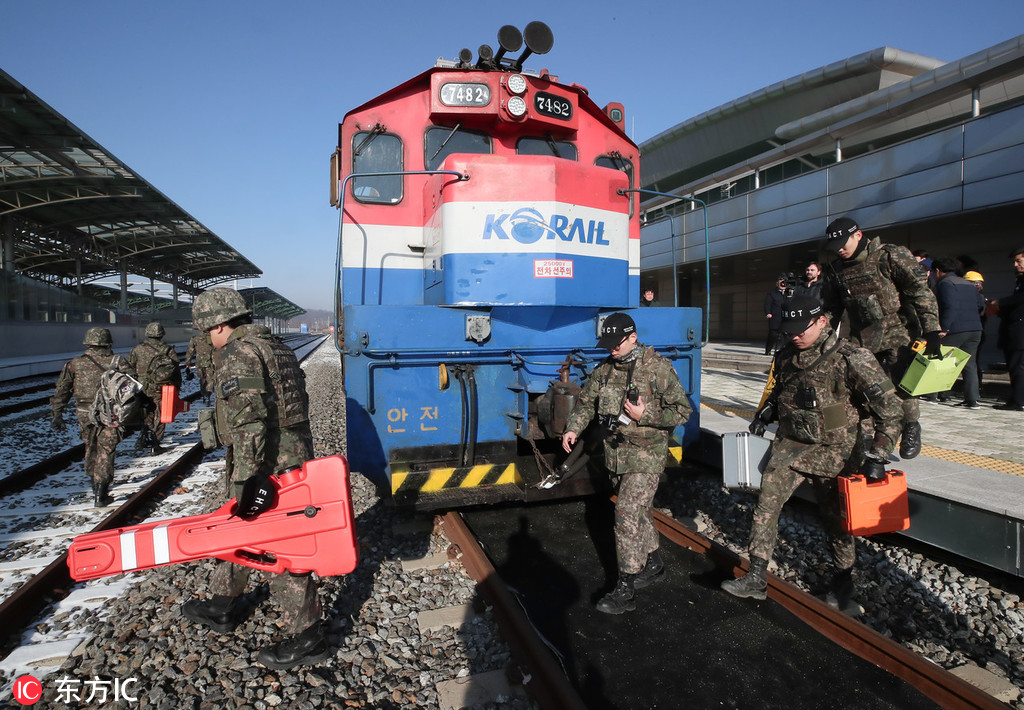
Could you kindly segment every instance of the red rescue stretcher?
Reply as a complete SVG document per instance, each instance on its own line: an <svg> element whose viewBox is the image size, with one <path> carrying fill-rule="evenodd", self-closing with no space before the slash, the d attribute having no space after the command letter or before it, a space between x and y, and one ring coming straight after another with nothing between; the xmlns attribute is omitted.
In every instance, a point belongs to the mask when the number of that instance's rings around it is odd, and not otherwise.
<svg viewBox="0 0 1024 710"><path fill-rule="evenodd" d="M278 492L274 507L247 521L235 516L235 498L210 514L186 517L91 533L76 537L69 548L67 561L72 578L79 581L204 558L216 558L270 572L315 572L320 576L343 575L353 571L358 561L347 461L340 455L307 461L302 467L271 478Z"/></svg>

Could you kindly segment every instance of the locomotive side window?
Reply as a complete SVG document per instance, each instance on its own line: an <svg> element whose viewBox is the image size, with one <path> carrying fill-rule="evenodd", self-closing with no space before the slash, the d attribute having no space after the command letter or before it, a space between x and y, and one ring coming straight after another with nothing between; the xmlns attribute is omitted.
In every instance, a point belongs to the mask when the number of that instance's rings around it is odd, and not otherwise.
<svg viewBox="0 0 1024 710"><path fill-rule="evenodd" d="M577 160L577 150L575 145L566 141L559 141L549 137L523 137L517 142L516 151L518 155L539 155L559 157L574 161Z"/></svg>
<svg viewBox="0 0 1024 710"><path fill-rule="evenodd" d="M595 161L596 166L619 170L623 171L628 176L628 184L630 188L634 187L633 165L631 161L627 160L620 155L616 151L609 155L599 156ZM633 214L633 197L635 193L629 193L630 216Z"/></svg>
<svg viewBox="0 0 1024 710"><path fill-rule="evenodd" d="M395 135L385 133L375 130L355 132L352 141L352 171L356 173L365 172L390 172L403 170L403 156L401 139ZM399 175L363 177L353 179L353 194L359 202L381 204L397 204L403 198L403 178Z"/></svg>
<svg viewBox="0 0 1024 710"><path fill-rule="evenodd" d="M491 139L489 135L474 131L468 131L457 125L453 127L431 127L425 132L424 143L425 148L424 159L424 165L427 170L435 170L448 155L455 153L488 154L492 153Z"/></svg>

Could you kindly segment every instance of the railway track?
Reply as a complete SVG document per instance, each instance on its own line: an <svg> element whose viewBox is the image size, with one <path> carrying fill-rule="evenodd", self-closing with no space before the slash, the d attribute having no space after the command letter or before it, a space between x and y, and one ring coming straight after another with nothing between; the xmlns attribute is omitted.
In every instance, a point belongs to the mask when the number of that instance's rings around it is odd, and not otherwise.
<svg viewBox="0 0 1024 710"><path fill-rule="evenodd" d="M703 561L687 559L687 552L671 552L663 541L662 549L672 560L665 581L638 592L637 611L615 618L595 612L592 602L614 581L614 549L610 534L610 509L601 524L593 503L576 502L514 511L477 510L445 516L445 532L456 542L465 564L493 604L503 604L502 597L515 598L509 605L510 627L502 630L511 640L517 637L515 616L521 605L558 659L529 666L542 687L549 687L543 667L563 667L585 707L808 707L909 708L1006 708L1004 704L978 688L773 574L770 578L769 601L735 600L717 588L720 581L747 568L743 558L660 512L655 521L662 535L681 549L698 553ZM553 683L543 698L566 692ZM543 647L541 657L551 658L551 650ZM544 707L568 703L563 697ZM482 538L486 556L473 536ZM494 612L501 620L505 610Z"/></svg>
<svg viewBox="0 0 1024 710"><path fill-rule="evenodd" d="M123 468L124 453L120 453L112 494L123 502L114 509L95 509L89 503L76 505L71 501L83 496L88 500L84 472L71 472L68 467L82 459L85 445L79 444L0 479L0 498L10 506L7 513L0 509L0 541L7 543L2 553L2 564L9 582L15 582L26 570L33 571L40 566L40 559L49 563L10 592L6 583L0 589L0 658L17 644L17 637L43 607L61 598L72 585L66 562L66 547L71 537L87 532L112 529L140 522L188 474L204 454L192 411L191 416L181 414L176 422L168 426L165 442L174 441L174 452L157 457L130 458L130 469L144 471L140 477ZM323 336L301 336L286 339L301 360L311 354L324 340ZM28 542L53 539L52 549L60 552L32 553L27 564L19 561ZM35 492L34 487L59 476L52 494ZM199 394L197 389L184 397L194 400ZM198 388L197 381L182 390ZM19 505L18 494L26 500Z"/></svg>

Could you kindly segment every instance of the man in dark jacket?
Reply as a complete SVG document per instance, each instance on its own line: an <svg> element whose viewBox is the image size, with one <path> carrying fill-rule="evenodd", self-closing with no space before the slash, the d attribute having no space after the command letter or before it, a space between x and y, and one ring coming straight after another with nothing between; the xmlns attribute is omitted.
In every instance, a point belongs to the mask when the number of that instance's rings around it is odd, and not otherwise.
<svg viewBox="0 0 1024 710"><path fill-rule="evenodd" d="M795 287L794 295L803 295L822 300L822 292L823 282L821 277L822 271L819 263L812 261L807 266L805 270L805 279Z"/></svg>
<svg viewBox="0 0 1024 710"><path fill-rule="evenodd" d="M765 316L768 321L769 331L765 345L765 355L772 355L780 346L780 326L782 314L782 305L784 300L787 283L787 278L783 274L777 281L775 287L766 294L764 301L764 310Z"/></svg>
<svg viewBox="0 0 1024 710"><path fill-rule="evenodd" d="M996 409L1016 411L1024 411L1024 246L1010 254L1016 274L1016 279L1013 294L998 300L989 302L988 314L996 313L1000 316L999 339L998 345L1004 352L1011 383L1011 398L1004 404L995 406Z"/></svg>
<svg viewBox="0 0 1024 710"><path fill-rule="evenodd" d="M974 284L955 274L956 262L950 258L938 258L932 261L932 269L936 279L936 291L941 329L942 345L959 348L970 356L971 360L963 371L964 399L957 405L971 409L979 409L979 383L977 371L973 362L977 357L982 331L981 317L985 307L984 298Z"/></svg>

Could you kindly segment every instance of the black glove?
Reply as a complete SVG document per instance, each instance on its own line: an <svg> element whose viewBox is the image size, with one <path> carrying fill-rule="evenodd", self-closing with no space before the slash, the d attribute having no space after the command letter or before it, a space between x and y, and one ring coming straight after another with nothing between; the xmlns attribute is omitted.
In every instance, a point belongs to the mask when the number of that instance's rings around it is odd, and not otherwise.
<svg viewBox="0 0 1024 710"><path fill-rule="evenodd" d="M775 415L775 405L773 400L769 399L755 414L753 419L748 427L749 432L757 436L763 436L766 430L767 425L774 421Z"/></svg>
<svg viewBox="0 0 1024 710"><path fill-rule="evenodd" d="M186 381L190 381L194 379L194 375L191 368L186 368L185 375Z"/></svg>
<svg viewBox="0 0 1024 710"><path fill-rule="evenodd" d="M246 480L237 499L236 515L244 519L250 519L271 508L277 500L276 489L273 485L269 476L257 473Z"/></svg>
<svg viewBox="0 0 1024 710"><path fill-rule="evenodd" d="M885 469L886 461L872 456L868 456L865 461L861 472L865 477L868 482L876 482L885 480L887 475Z"/></svg>
<svg viewBox="0 0 1024 710"><path fill-rule="evenodd" d="M58 432L64 432L66 428L65 423L61 414L53 414L51 421L51 425L54 430Z"/></svg>
<svg viewBox="0 0 1024 710"><path fill-rule="evenodd" d="M925 339L926 343L924 351L924 356L932 358L941 358L942 356L940 346L940 335L939 331L932 331L925 334Z"/></svg>

